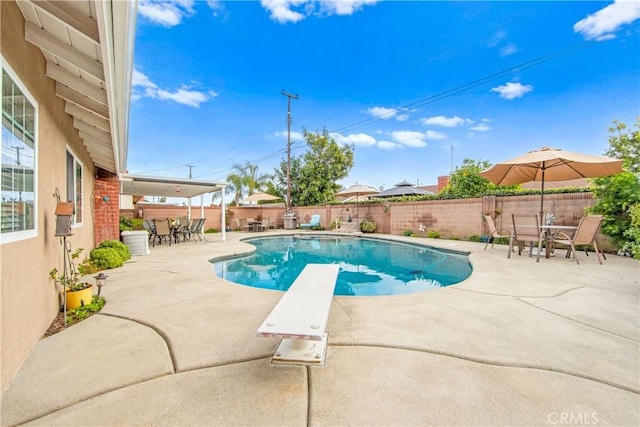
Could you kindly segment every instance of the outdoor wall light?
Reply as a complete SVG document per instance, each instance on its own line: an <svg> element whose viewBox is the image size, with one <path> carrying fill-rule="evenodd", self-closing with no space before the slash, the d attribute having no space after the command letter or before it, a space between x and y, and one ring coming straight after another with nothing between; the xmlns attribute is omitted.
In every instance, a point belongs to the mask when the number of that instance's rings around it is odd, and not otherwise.
<svg viewBox="0 0 640 427"><path fill-rule="evenodd" d="M96 279L96 284L98 288L98 296L100 296L101 292L101 288L106 285L106 281L109 276L108 276L101 272L98 275L94 276L95 281Z"/></svg>

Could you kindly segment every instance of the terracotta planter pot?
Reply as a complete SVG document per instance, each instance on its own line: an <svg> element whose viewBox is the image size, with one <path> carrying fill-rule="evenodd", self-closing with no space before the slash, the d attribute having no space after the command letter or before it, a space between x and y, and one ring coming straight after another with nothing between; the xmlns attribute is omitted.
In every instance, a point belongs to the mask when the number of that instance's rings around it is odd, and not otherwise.
<svg viewBox="0 0 640 427"><path fill-rule="evenodd" d="M66 309L69 310L75 309L83 304L86 305L90 304L92 300L93 290L93 285L89 285L89 287L82 290L76 291L65 291L66 303Z"/></svg>

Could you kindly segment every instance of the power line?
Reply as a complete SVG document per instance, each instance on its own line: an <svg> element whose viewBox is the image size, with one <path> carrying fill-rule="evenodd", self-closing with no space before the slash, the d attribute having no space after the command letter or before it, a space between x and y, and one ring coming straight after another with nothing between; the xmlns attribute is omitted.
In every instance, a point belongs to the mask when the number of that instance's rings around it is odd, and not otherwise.
<svg viewBox="0 0 640 427"><path fill-rule="evenodd" d="M553 52L516 65L480 78L473 81L418 100L397 108L401 109L411 109L434 103L459 94L497 79L514 72L537 66L556 57L567 53L572 50L585 45L583 42L581 45L573 46L555 51ZM388 113L354 122L354 123L332 130L337 133L353 131L374 122L390 117L396 111L392 111Z"/></svg>

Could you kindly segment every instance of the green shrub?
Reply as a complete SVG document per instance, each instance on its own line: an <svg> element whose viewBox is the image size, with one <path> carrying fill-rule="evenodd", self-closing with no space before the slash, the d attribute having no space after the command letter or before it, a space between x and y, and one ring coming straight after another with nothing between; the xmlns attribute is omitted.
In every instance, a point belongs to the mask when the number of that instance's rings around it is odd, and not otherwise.
<svg viewBox="0 0 640 427"><path fill-rule="evenodd" d="M330 229L334 230L340 228L341 224L341 221L339 220L334 220L336 221L332 221L330 225Z"/></svg>
<svg viewBox="0 0 640 427"><path fill-rule="evenodd" d="M631 225L624 231L624 235L629 241L623 246L623 251L629 251L634 259L640 259L640 203L636 203L630 207L628 211L631 218Z"/></svg>
<svg viewBox="0 0 640 427"><path fill-rule="evenodd" d="M410 237L414 235L413 231L411 230L405 230L403 233L404 236Z"/></svg>
<svg viewBox="0 0 640 427"><path fill-rule="evenodd" d="M468 236L467 241L474 242L480 242L482 241L482 237L478 235L470 235L472 236Z"/></svg>
<svg viewBox="0 0 640 427"><path fill-rule="evenodd" d="M90 304L86 304L75 309L68 311L66 321L68 326L79 321L84 319L97 312L101 310L105 304L105 298L94 295Z"/></svg>
<svg viewBox="0 0 640 427"><path fill-rule="evenodd" d="M102 269L110 269L122 266L124 263L124 261L119 253L114 248L110 247L105 247L101 248L99 247L92 250L90 254L91 261L97 266Z"/></svg>
<svg viewBox="0 0 640 427"><path fill-rule="evenodd" d="M427 236L428 238L432 238L437 239L441 237L439 232L435 230L430 230L432 231L427 232Z"/></svg>
<svg viewBox="0 0 640 427"><path fill-rule="evenodd" d="M204 233L209 234L220 232L215 228L209 228L205 230Z"/></svg>
<svg viewBox="0 0 640 427"><path fill-rule="evenodd" d="M361 232L366 233L371 233L375 232L376 226L373 222L368 220L364 220L360 225L360 228Z"/></svg>
<svg viewBox="0 0 640 427"><path fill-rule="evenodd" d="M129 260L131 256L129 248L123 243L117 240L105 240L99 244L97 248L113 248L122 258L123 262Z"/></svg>

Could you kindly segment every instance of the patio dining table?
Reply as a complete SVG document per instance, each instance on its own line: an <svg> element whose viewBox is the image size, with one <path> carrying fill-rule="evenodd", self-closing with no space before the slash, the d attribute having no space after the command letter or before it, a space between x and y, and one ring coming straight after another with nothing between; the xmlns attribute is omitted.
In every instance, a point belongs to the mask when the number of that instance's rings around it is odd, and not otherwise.
<svg viewBox="0 0 640 427"><path fill-rule="evenodd" d="M552 242L559 232L564 231L574 231L578 228L576 226L560 225L541 225L540 227L541 233L544 233L545 249L545 258L550 258L551 249L550 247ZM537 257L537 262L539 262L541 248L539 246Z"/></svg>
<svg viewBox="0 0 640 427"><path fill-rule="evenodd" d="M262 231L262 222L257 220L248 220L247 222L249 227L251 231L256 232Z"/></svg>

